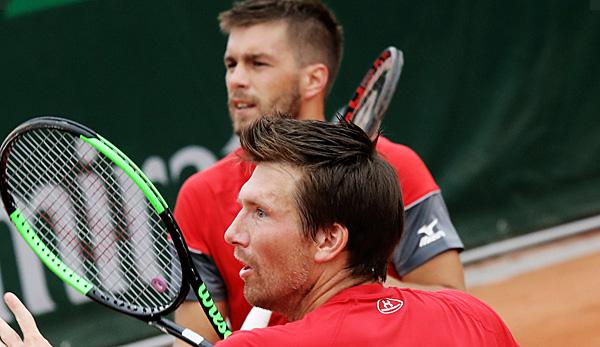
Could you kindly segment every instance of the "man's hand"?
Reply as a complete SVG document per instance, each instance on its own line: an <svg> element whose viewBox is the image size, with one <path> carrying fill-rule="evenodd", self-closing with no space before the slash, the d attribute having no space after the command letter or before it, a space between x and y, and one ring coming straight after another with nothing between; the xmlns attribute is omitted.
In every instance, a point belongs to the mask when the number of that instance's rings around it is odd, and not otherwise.
<svg viewBox="0 0 600 347"><path fill-rule="evenodd" d="M50 343L44 338L38 329L35 321L32 315L16 296L11 293L6 293L4 296L4 300L7 305L14 315L18 324L23 332L23 339L9 326L7 322L0 318L0 347L51 347Z"/></svg>

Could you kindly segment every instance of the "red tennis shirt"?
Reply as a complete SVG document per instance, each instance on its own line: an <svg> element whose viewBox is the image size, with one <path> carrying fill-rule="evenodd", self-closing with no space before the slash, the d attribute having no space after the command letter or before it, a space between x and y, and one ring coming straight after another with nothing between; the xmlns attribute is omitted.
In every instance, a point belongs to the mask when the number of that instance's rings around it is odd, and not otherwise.
<svg viewBox="0 0 600 347"><path fill-rule="evenodd" d="M380 284L367 284L349 288L340 292L298 321L276 326L248 331L238 331L223 341L218 343L215 347L282 347L326 346L331 347L364 346L416 346L499 347L518 346L512 335L500 317L488 306L474 297L460 291L448 290L433 292L395 288L385 288Z"/></svg>

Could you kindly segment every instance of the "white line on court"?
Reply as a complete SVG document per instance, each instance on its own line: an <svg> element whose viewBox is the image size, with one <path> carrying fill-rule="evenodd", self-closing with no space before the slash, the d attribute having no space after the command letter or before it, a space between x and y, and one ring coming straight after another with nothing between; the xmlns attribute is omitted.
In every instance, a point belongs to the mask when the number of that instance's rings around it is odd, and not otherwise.
<svg viewBox="0 0 600 347"><path fill-rule="evenodd" d="M546 267L576 258L595 253L600 252L600 232L594 232L593 235L587 235L576 238L572 240L567 240L547 245L528 251L524 251L517 255L509 255L478 264L469 265L465 267L465 280L468 287L493 283L501 281L523 273Z"/></svg>
<svg viewBox="0 0 600 347"><path fill-rule="evenodd" d="M580 234L587 231L600 228L600 215L587 218L545 229L509 239L492 243L462 252L461 257L461 261L466 265L519 250Z"/></svg>

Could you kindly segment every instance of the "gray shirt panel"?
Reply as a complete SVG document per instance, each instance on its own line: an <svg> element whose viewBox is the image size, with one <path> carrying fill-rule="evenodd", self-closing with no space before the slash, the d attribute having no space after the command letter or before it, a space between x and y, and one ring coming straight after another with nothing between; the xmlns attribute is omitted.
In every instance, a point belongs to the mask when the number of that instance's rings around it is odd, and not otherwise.
<svg viewBox="0 0 600 347"><path fill-rule="evenodd" d="M446 205L440 192L436 192L414 205L408 208L405 212L405 232L399 244L394 251L392 258L396 272L401 276L403 276L426 262L435 256L445 251L452 249L462 250L464 246L456 230L451 221Z"/></svg>
<svg viewBox="0 0 600 347"><path fill-rule="evenodd" d="M191 257L193 262L196 267L203 282L204 282L214 301L225 301L227 297L226 288L224 281L213 259L207 255L201 253L191 252ZM189 290L186 300L193 301L197 301L197 298L193 290Z"/></svg>

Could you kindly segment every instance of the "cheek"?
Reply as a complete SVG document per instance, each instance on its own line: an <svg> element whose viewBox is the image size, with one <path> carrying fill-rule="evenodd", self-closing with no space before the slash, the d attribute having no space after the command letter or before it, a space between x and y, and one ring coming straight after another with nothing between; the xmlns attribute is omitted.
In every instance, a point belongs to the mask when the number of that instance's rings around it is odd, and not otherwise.
<svg viewBox="0 0 600 347"><path fill-rule="evenodd" d="M287 96L292 91L297 89L298 81L298 77L293 74L287 74L285 75L281 75L267 79L261 82L257 89L261 89L262 95L267 99L271 101L281 98L283 96Z"/></svg>
<svg viewBox="0 0 600 347"><path fill-rule="evenodd" d="M227 90L231 90L232 85L230 73L228 72L226 72L225 75L225 85Z"/></svg>
<svg viewBox="0 0 600 347"><path fill-rule="evenodd" d="M284 239L277 241L282 245L276 254L273 255L270 266L276 269L283 269L282 275L287 277L290 272L294 272L304 268L311 263L308 248L307 250L306 245L297 240L291 241L292 240L287 241Z"/></svg>
<svg viewBox="0 0 600 347"><path fill-rule="evenodd" d="M261 264L263 268L267 268L275 270L280 270L292 265L296 266L299 262L305 262L307 257L307 251L304 245L300 243L300 241L294 238L283 236L281 232L277 237L272 238L268 240L261 240L260 244L255 244L255 254L261 254Z"/></svg>

